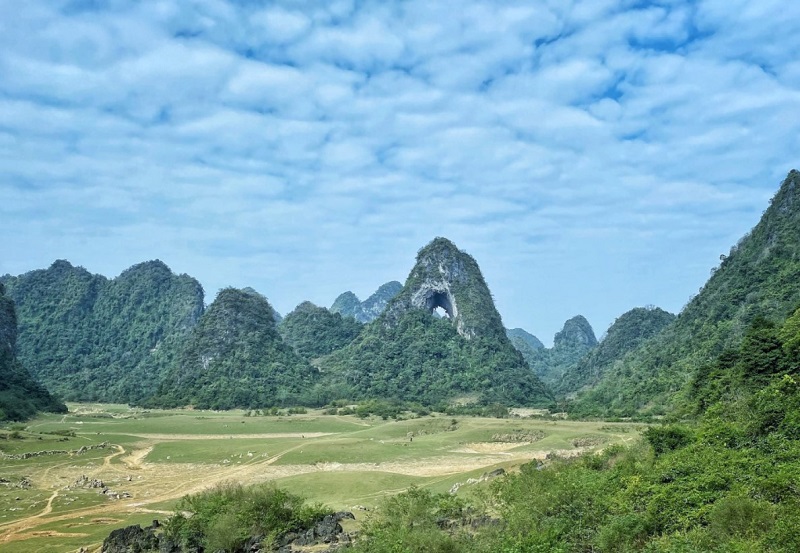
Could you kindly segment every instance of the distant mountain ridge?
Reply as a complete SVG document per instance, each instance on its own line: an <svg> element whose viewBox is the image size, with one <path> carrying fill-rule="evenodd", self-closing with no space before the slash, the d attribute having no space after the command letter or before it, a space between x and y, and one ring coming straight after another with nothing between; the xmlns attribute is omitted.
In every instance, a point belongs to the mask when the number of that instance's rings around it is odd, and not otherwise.
<svg viewBox="0 0 800 553"><path fill-rule="evenodd" d="M381 315L391 300L399 293L403 286L402 284L396 281L391 281L382 285L362 303L352 291L345 292L336 298L330 309L331 312L340 314L346 317L351 317L362 323L368 323L373 321Z"/></svg>
<svg viewBox="0 0 800 553"><path fill-rule="evenodd" d="M598 345L593 329L588 321L581 315L577 315L566 321L561 330L554 336L554 344L552 348L547 348L537 341L542 346L534 348L529 346L517 339L512 339L512 343L521 351L527 363L540 379L549 386L554 387L561 379L566 372Z"/></svg>

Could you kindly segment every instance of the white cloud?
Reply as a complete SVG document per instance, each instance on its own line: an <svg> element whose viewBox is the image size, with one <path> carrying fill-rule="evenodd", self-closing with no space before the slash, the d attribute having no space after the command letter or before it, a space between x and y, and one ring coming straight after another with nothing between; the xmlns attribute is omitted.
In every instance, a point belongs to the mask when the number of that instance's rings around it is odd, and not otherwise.
<svg viewBox="0 0 800 553"><path fill-rule="evenodd" d="M525 327L547 342L565 319L582 311L600 332L618 315L637 304L655 303L676 311L703 282L718 256L755 222L783 174L798 164L800 91L800 36L789 28L800 8L777 2L672 1L645 8L611 0L505 4L468 0L451 3L411 2L298 4L278 1L266 7L222 0L106 4L100 10L63 13L40 0L0 8L0 149L1 233L16 238L0 249L0 273L33 270L62 257L111 276L140 260L159 257L176 269L199 277L211 295L224 285L255 286L285 312L306 298L325 306L348 287L365 297L385 280L405 278L417 250L436 235L447 236L479 259L507 324Z"/></svg>

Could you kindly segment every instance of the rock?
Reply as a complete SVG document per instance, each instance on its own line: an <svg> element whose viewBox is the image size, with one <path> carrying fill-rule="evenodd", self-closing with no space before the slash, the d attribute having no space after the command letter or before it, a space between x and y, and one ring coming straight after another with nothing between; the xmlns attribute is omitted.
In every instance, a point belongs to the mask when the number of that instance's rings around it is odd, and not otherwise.
<svg viewBox="0 0 800 553"><path fill-rule="evenodd" d="M152 529L144 529L138 525L134 525L115 530L104 540L102 548L102 553L127 553L159 551L159 539Z"/></svg>

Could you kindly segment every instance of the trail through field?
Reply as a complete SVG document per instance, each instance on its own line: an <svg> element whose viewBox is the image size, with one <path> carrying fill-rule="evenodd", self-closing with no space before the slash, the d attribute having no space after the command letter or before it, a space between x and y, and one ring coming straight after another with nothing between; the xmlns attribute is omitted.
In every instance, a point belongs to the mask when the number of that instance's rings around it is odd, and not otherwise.
<svg viewBox="0 0 800 553"><path fill-rule="evenodd" d="M237 434L180 434L136 432L121 428L118 434L132 437L134 441L111 445L113 449L104 456L95 458L96 464L78 466L74 458L45 466L31 462L28 469L31 479L39 490L53 490L42 509L33 515L0 525L0 551L2 544L35 538L97 536L96 525L118 525L136 515L152 514L166 517L173 502L188 494L198 493L224 481L237 481L247 485L318 473L360 474L369 473L403 476L399 480L387 475L385 489L377 491L369 487L352 490L353 494L347 501L368 502L405 490L408 477L425 479L424 487L454 481L454 476L470 473L477 476L500 466L508 468L536 459L543 459L550 453L565 456L577 455L590 448L537 450L528 442L457 441L456 434L424 434L412 441L397 436L397 426L388 427L385 455L378 445L380 424L349 420L358 426L354 430L342 432L288 432ZM313 445L314 455L322 459L337 458L328 452L343 451L348 459L352 458L348 450L336 449L363 442L373 462L343 462L316 460L308 455L297 455L297 451ZM170 462L163 452L154 459L148 458L160 445L181 442L202 462ZM89 495L101 491L64 486L83 477L84 472L88 478L100 480L118 493L128 492L131 498L115 499L105 495ZM260 440L268 442L269 455L264 453L234 458L237 445L229 447L217 441ZM473 419L464 423L470 437L478 436L477 431L486 428L486 435L501 424L494 420ZM73 504L68 496L82 498L83 504ZM190 443L213 440L214 446ZM402 443L410 448L388 449ZM85 534L87 528L92 528L93 534ZM414 455L419 442L419 455ZM100 544L85 544L94 548Z"/></svg>
<svg viewBox="0 0 800 553"><path fill-rule="evenodd" d="M158 441L213 440L244 439L274 439L297 438L318 438L333 435L338 433L314 432L305 433L297 432L292 433L265 433L243 434L170 434L148 433L127 433L127 435L144 438L144 439Z"/></svg>

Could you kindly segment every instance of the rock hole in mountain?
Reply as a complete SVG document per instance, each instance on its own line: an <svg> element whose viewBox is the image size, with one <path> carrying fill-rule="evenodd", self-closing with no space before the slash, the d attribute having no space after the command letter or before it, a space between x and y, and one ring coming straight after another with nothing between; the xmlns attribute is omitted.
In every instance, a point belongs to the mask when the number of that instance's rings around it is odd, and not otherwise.
<svg viewBox="0 0 800 553"><path fill-rule="evenodd" d="M453 312L452 305L448 296L446 293L439 292L435 292L429 296L426 301L426 305L430 312L437 314L442 317L453 319Z"/></svg>

